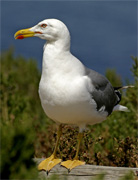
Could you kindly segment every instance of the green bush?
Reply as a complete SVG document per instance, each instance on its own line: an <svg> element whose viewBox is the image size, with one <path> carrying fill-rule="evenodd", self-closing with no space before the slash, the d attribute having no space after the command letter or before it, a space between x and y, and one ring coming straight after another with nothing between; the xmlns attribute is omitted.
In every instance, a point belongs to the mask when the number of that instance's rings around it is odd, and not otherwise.
<svg viewBox="0 0 138 180"><path fill-rule="evenodd" d="M33 143L34 137L34 133L31 129L30 131L31 124L27 123L29 124L20 125L16 125L12 126L8 124L9 125L3 125L1 134L2 138L1 147L2 145L1 156L1 173L2 171L1 178L4 179L35 179L37 176L37 171L35 163L33 162L34 152Z"/></svg>
<svg viewBox="0 0 138 180"><path fill-rule="evenodd" d="M36 122L44 120L42 111L39 100L37 90L40 77L40 74L37 68L37 66L34 60L26 60L22 57L14 57L13 50L9 50L1 55L1 80L0 91L1 105L0 110L1 120L0 124L1 128L1 137L2 141L1 146L2 146L1 151L1 162L2 178L5 179L32 179L36 177L37 170L35 165L32 160L34 156L34 147L36 135L35 130L35 125L38 123Z"/></svg>

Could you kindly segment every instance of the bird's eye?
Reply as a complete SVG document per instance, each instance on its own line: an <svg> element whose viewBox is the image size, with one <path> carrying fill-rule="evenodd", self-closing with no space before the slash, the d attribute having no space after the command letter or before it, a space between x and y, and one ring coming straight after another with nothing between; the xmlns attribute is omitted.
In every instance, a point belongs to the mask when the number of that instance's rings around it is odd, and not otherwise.
<svg viewBox="0 0 138 180"><path fill-rule="evenodd" d="M42 28L46 28L47 24L42 24L41 26Z"/></svg>

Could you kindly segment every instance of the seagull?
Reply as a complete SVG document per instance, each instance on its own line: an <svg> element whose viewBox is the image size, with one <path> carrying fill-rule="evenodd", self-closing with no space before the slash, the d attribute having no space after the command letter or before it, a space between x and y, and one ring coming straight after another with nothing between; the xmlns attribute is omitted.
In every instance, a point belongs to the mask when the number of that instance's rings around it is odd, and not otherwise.
<svg viewBox="0 0 138 180"><path fill-rule="evenodd" d="M80 60L73 55L70 51L70 35L69 31L67 27L62 21L55 19L47 19L40 22L36 25L30 28L24 29L18 31L14 34L15 39L22 39L35 36L47 41L44 45L43 52L42 72L41 79L39 85L39 94L41 102L42 107L47 116L58 124L57 139L54 151L50 157L43 160L38 166L38 170L44 170L48 173L54 166L60 163L64 167L70 170L80 165L86 164L78 158L81 142L83 137L83 133L87 125L92 125L103 122L113 111L128 111L128 108L119 104L121 100L121 95L119 91L122 87L113 87L107 78L95 71L88 68L84 66ZM78 142L76 154L73 160L62 161L62 159L57 158L57 150L60 138L62 134L62 128L63 124L73 125L79 127ZM123 88L127 88L126 86Z"/></svg>

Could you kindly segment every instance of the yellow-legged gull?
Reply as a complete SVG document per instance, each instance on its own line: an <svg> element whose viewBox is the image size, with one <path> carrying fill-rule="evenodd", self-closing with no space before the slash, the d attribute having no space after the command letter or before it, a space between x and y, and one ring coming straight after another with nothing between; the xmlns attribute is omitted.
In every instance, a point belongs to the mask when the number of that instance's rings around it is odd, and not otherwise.
<svg viewBox="0 0 138 180"><path fill-rule="evenodd" d="M58 163L70 170L76 166L85 164L85 162L79 161L78 156L81 140L83 136L83 132L86 126L87 125L91 125L102 122L104 120L115 110L124 111L128 111L127 108L118 104L120 102L121 96L118 90L118 88L114 89L109 81L105 77L98 73L85 67L76 57L71 54L70 49L70 34L66 25L62 22L56 19L46 19L31 28L20 30L15 33L15 39L21 39L34 36L47 40L44 47L42 70L42 74L39 86L39 93L41 101L42 106L44 110L48 117L55 121L59 126L57 140L54 152L51 156L40 163L38 167L39 170L45 170L48 172ZM61 163L61 159L56 158L56 153L58 145L59 140L62 133L62 124L67 124L79 126L78 144L75 159L62 162Z"/></svg>

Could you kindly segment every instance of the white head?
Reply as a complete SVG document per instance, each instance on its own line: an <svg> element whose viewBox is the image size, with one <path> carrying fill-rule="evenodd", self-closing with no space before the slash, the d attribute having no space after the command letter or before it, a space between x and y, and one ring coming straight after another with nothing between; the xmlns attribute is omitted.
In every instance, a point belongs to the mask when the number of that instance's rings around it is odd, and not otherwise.
<svg viewBox="0 0 138 180"><path fill-rule="evenodd" d="M51 42L51 41L64 40L66 41L67 39L69 42L70 38L70 35L68 30L65 24L59 20L55 19L47 19L40 22L36 25L31 28L25 29L20 30L16 32L14 36L16 40L17 39L23 39L29 37L35 36L48 41Z"/></svg>

